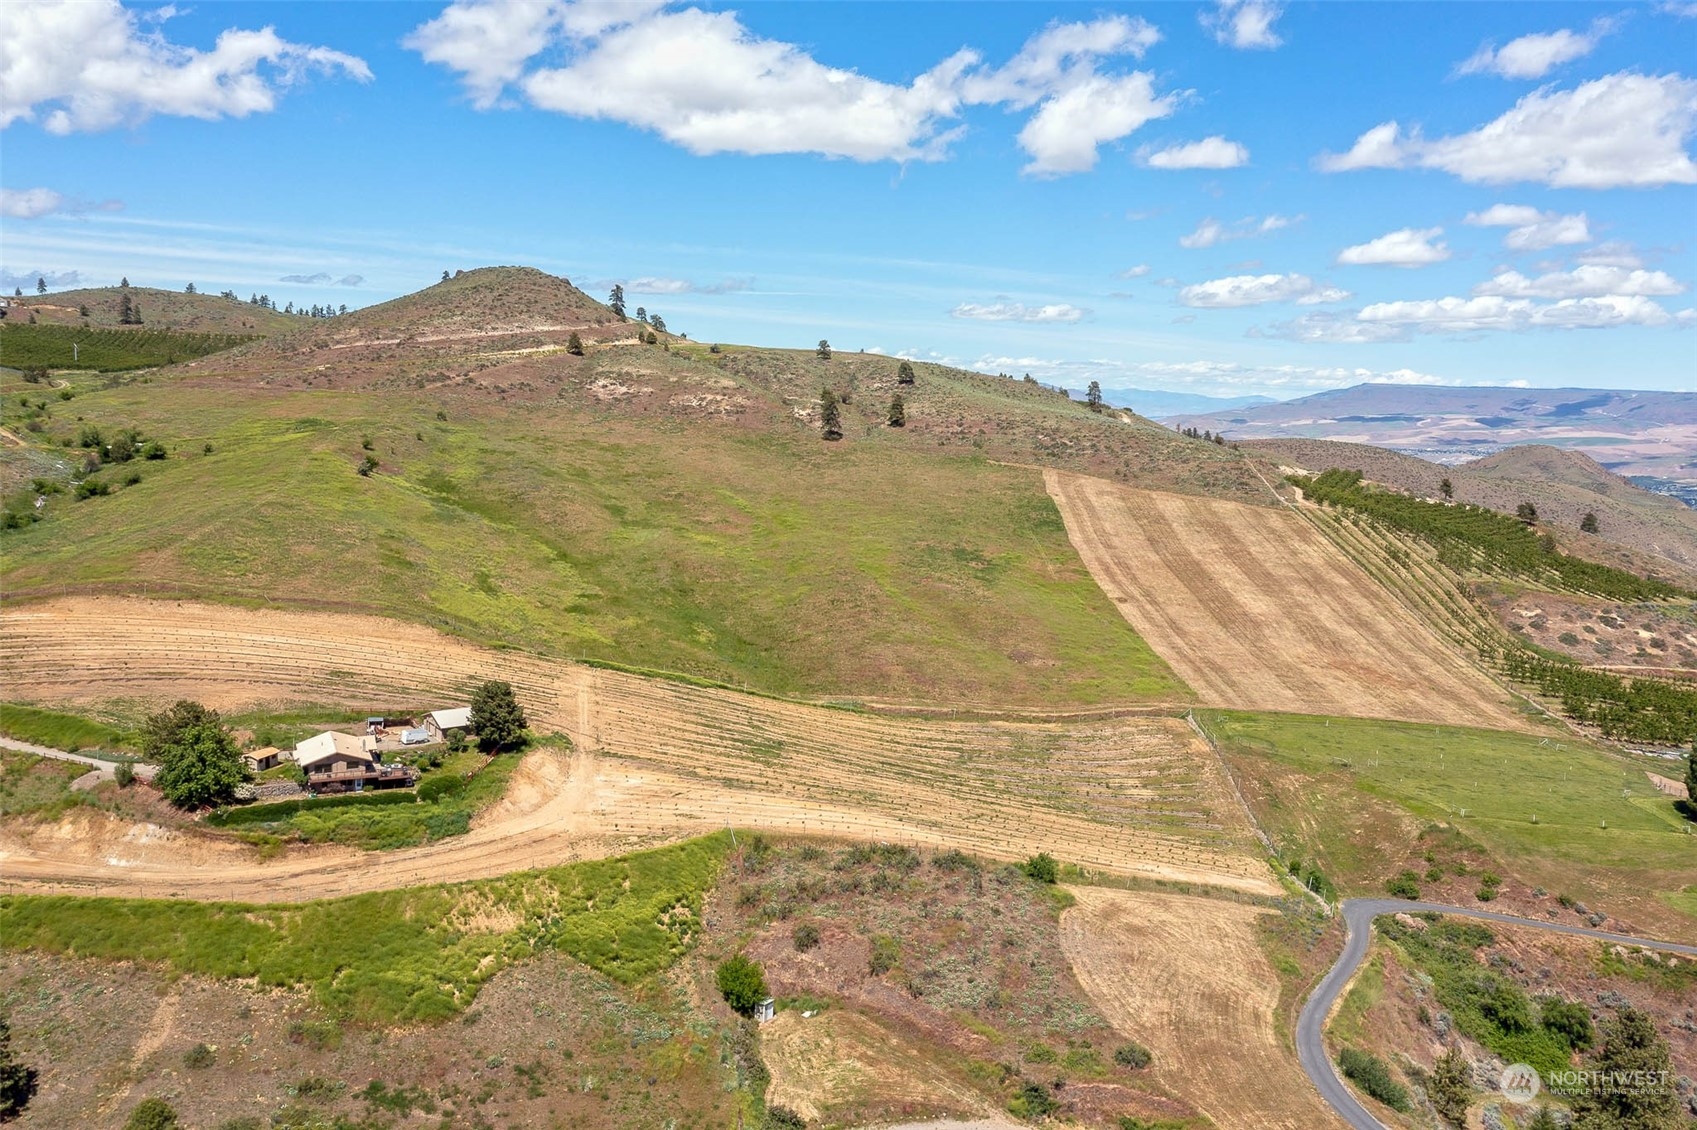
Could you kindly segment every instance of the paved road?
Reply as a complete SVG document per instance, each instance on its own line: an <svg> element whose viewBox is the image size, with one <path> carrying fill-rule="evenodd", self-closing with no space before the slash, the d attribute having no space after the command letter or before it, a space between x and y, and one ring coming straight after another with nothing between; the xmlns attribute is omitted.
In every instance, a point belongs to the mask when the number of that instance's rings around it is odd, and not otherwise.
<svg viewBox="0 0 1697 1130"><path fill-rule="evenodd" d="M111 776L116 761L67 752L0 736L0 748L33 754L39 756L83 764L100 771L106 776ZM150 781L157 770L156 765L137 761L133 765L137 778Z"/></svg>
<svg viewBox="0 0 1697 1130"><path fill-rule="evenodd" d="M1371 1115L1346 1087L1325 1050L1323 1035L1325 1022L1335 1002L1366 956L1375 917L1400 912L1437 912L1613 942L1662 951L1697 956L1697 945L1658 941L1477 909L1394 899L1350 899L1341 905L1347 929L1346 944L1339 959L1306 1001L1297 1021L1296 1044L1300 1063L1325 1100L1353 1130L1386 1130L1383 1124Z"/></svg>

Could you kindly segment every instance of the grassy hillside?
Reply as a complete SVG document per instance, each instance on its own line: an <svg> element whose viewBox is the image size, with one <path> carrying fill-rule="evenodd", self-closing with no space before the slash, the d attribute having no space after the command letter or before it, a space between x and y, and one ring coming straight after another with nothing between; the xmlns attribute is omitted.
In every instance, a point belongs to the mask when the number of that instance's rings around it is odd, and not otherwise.
<svg viewBox="0 0 1697 1130"><path fill-rule="evenodd" d="M209 379L78 387L74 413L55 413L32 438L50 444L91 422L111 433L130 426L165 442L171 458L96 471L114 492L78 501L73 490L50 496L43 520L4 535L4 582L11 598L105 589L357 608L436 624L481 640L704 676L775 692L1057 705L1182 697L1184 689L1111 607L1077 559L1037 472L878 440L832 444L749 396L743 415L681 414L654 392L652 414L601 401L578 385L609 379L565 365L558 396L513 402L475 384L431 393L231 388ZM680 385L675 398L723 395L714 384ZM5 421L16 428L17 384L4 384ZM644 363L700 370L651 348ZM358 474L369 440L376 473Z"/></svg>
<svg viewBox="0 0 1697 1130"><path fill-rule="evenodd" d="M70 369L115 372L168 365L235 347L253 339L253 335L154 330L145 328L101 329L73 326L8 323L0 323L0 364L14 369Z"/></svg>
<svg viewBox="0 0 1697 1130"><path fill-rule="evenodd" d="M85 325L102 328L119 327L121 300L126 291L143 319L140 329L252 335L274 333L298 326L303 319L240 301L234 301L214 295L135 286L88 288L12 298L13 309L7 320L27 322L32 312L40 325ZM84 306L90 311L86 318L79 313Z"/></svg>

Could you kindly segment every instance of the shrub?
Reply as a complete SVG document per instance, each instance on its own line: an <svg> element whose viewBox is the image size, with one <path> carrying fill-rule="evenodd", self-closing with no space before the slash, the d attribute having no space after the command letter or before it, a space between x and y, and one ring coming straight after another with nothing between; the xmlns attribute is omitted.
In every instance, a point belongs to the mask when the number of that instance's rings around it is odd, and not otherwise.
<svg viewBox="0 0 1697 1130"><path fill-rule="evenodd" d="M900 945L898 939L888 934L873 935L869 960L869 973L875 976L881 975L894 968L900 961Z"/></svg>
<svg viewBox="0 0 1697 1130"><path fill-rule="evenodd" d="M80 500L98 496L104 496L110 494L110 485L106 482L90 478L83 480L76 485L75 492L75 497Z"/></svg>
<svg viewBox="0 0 1697 1130"><path fill-rule="evenodd" d="M1589 1012L1585 1006L1579 1003L1555 997L1540 998L1540 1021L1543 1027L1559 1037L1572 1049L1583 1050L1594 1044L1595 1035Z"/></svg>
<svg viewBox="0 0 1697 1130"><path fill-rule="evenodd" d="M204 1043L196 1043L184 1056L184 1066L191 1069L201 1069L211 1067L215 1062L215 1055L211 1048Z"/></svg>
<svg viewBox="0 0 1697 1130"><path fill-rule="evenodd" d="M764 1124L767 1130L806 1130L807 1122L800 1114L785 1106L772 1106L767 1109Z"/></svg>
<svg viewBox="0 0 1697 1130"><path fill-rule="evenodd" d="M1118 1047L1114 1053L1114 1061L1121 1066L1136 1069L1141 1069L1149 1066L1152 1062L1152 1054L1148 1048L1136 1042L1129 1042Z"/></svg>
<svg viewBox="0 0 1697 1130"><path fill-rule="evenodd" d="M11 1051L10 1040L10 1027L6 1020L0 1018L0 1123L16 1117L28 1104L36 1091L38 1083L38 1072L34 1068L16 1062Z"/></svg>
<svg viewBox="0 0 1697 1130"><path fill-rule="evenodd" d="M114 768L114 778L119 788L129 788L135 780L135 774L132 761L119 761Z"/></svg>
<svg viewBox="0 0 1697 1130"><path fill-rule="evenodd" d="M1020 868L1027 876L1036 881L1049 884L1058 882L1058 865L1055 859L1046 852L1036 854L1023 862Z"/></svg>
<svg viewBox="0 0 1697 1130"><path fill-rule="evenodd" d="M716 984L727 1003L736 1012L743 1015L751 1015L767 994L762 967L738 953L721 962L716 969Z"/></svg>
<svg viewBox="0 0 1697 1130"><path fill-rule="evenodd" d="M1338 1062L1343 1074L1370 1096L1399 1112L1406 1112L1413 1109L1408 1091L1392 1077L1389 1067L1374 1054L1352 1048L1346 1048L1339 1055Z"/></svg>
<svg viewBox="0 0 1697 1130"><path fill-rule="evenodd" d="M432 803L462 791L467 785L466 779L454 774L444 774L430 777L421 782L417 789L417 796L419 800Z"/></svg>
<svg viewBox="0 0 1697 1130"><path fill-rule="evenodd" d="M340 1025L332 1020L324 1021L294 1021L287 1030L287 1038L290 1043L307 1046L319 1051L334 1050L340 1047L342 1040L342 1030Z"/></svg>
<svg viewBox="0 0 1697 1130"><path fill-rule="evenodd" d="M131 1110L130 1114L124 1125L124 1130L177 1130L180 1125L177 1115L173 1107L163 1099L152 1097L144 1100Z"/></svg>
<svg viewBox="0 0 1697 1130"><path fill-rule="evenodd" d="M805 952L817 947L820 941L820 933L816 926L809 923L805 923L795 927L792 936L794 947L798 952Z"/></svg>
<svg viewBox="0 0 1697 1130"><path fill-rule="evenodd" d="M1034 1120L1046 1117L1059 1107L1048 1088L1037 1082L1025 1081L1008 1103L1007 1110L1016 1116Z"/></svg>
<svg viewBox="0 0 1697 1130"><path fill-rule="evenodd" d="M1410 900L1418 900L1420 896L1419 875L1412 870L1404 870L1385 882L1385 891L1393 897Z"/></svg>
<svg viewBox="0 0 1697 1130"><path fill-rule="evenodd" d="M580 335L574 330L569 336L567 347L567 352L573 355L582 357L584 354L584 347Z"/></svg>

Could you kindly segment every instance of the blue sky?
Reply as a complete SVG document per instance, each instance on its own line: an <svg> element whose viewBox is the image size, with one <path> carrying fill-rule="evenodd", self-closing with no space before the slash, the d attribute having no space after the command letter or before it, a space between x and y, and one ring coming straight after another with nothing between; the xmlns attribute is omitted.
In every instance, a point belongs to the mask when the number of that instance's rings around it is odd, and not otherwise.
<svg viewBox="0 0 1697 1130"><path fill-rule="evenodd" d="M1689 389L1697 386L1697 78L1697 5L1548 4L1026 4L218 3L165 8L106 0L0 4L0 282L152 285L268 293L280 302L365 305L430 284L445 269L520 262L565 275L601 298L611 283L697 340L874 350L1082 384L1286 397L1367 380Z"/></svg>

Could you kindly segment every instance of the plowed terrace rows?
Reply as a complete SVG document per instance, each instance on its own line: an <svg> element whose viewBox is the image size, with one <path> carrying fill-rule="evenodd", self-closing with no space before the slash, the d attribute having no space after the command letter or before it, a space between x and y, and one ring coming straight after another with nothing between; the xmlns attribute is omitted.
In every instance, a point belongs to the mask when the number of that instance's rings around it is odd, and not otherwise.
<svg viewBox="0 0 1697 1130"><path fill-rule="evenodd" d="M268 611L113 598L65 600L6 609L0 616L0 673L16 697L48 704L189 696L226 709L304 701L369 710L461 701L472 683L491 676L512 681L536 731L569 733L581 752L556 796L522 817L527 863L502 858L508 868L731 825L952 846L1006 859L1042 850L1091 867L1275 891L1210 753L1176 719L1148 718L1071 723L935 722L864 715L651 679L523 654L479 648L424 628L376 618ZM500 829L487 823L469 836L465 851L485 851ZM447 843L420 850L439 863L456 850ZM404 852L373 872L401 875ZM87 882L92 873L80 866L63 877ZM37 859L28 875L53 878ZM21 860L7 859L9 877L19 877Z"/></svg>
<svg viewBox="0 0 1697 1130"><path fill-rule="evenodd" d="M1282 510L1128 488L1106 481L1047 469L1045 481L1065 520L1070 539L1099 584L1133 626L1207 704L1235 708L1326 714L1516 729L1526 725L1504 692L1301 517Z"/></svg>

